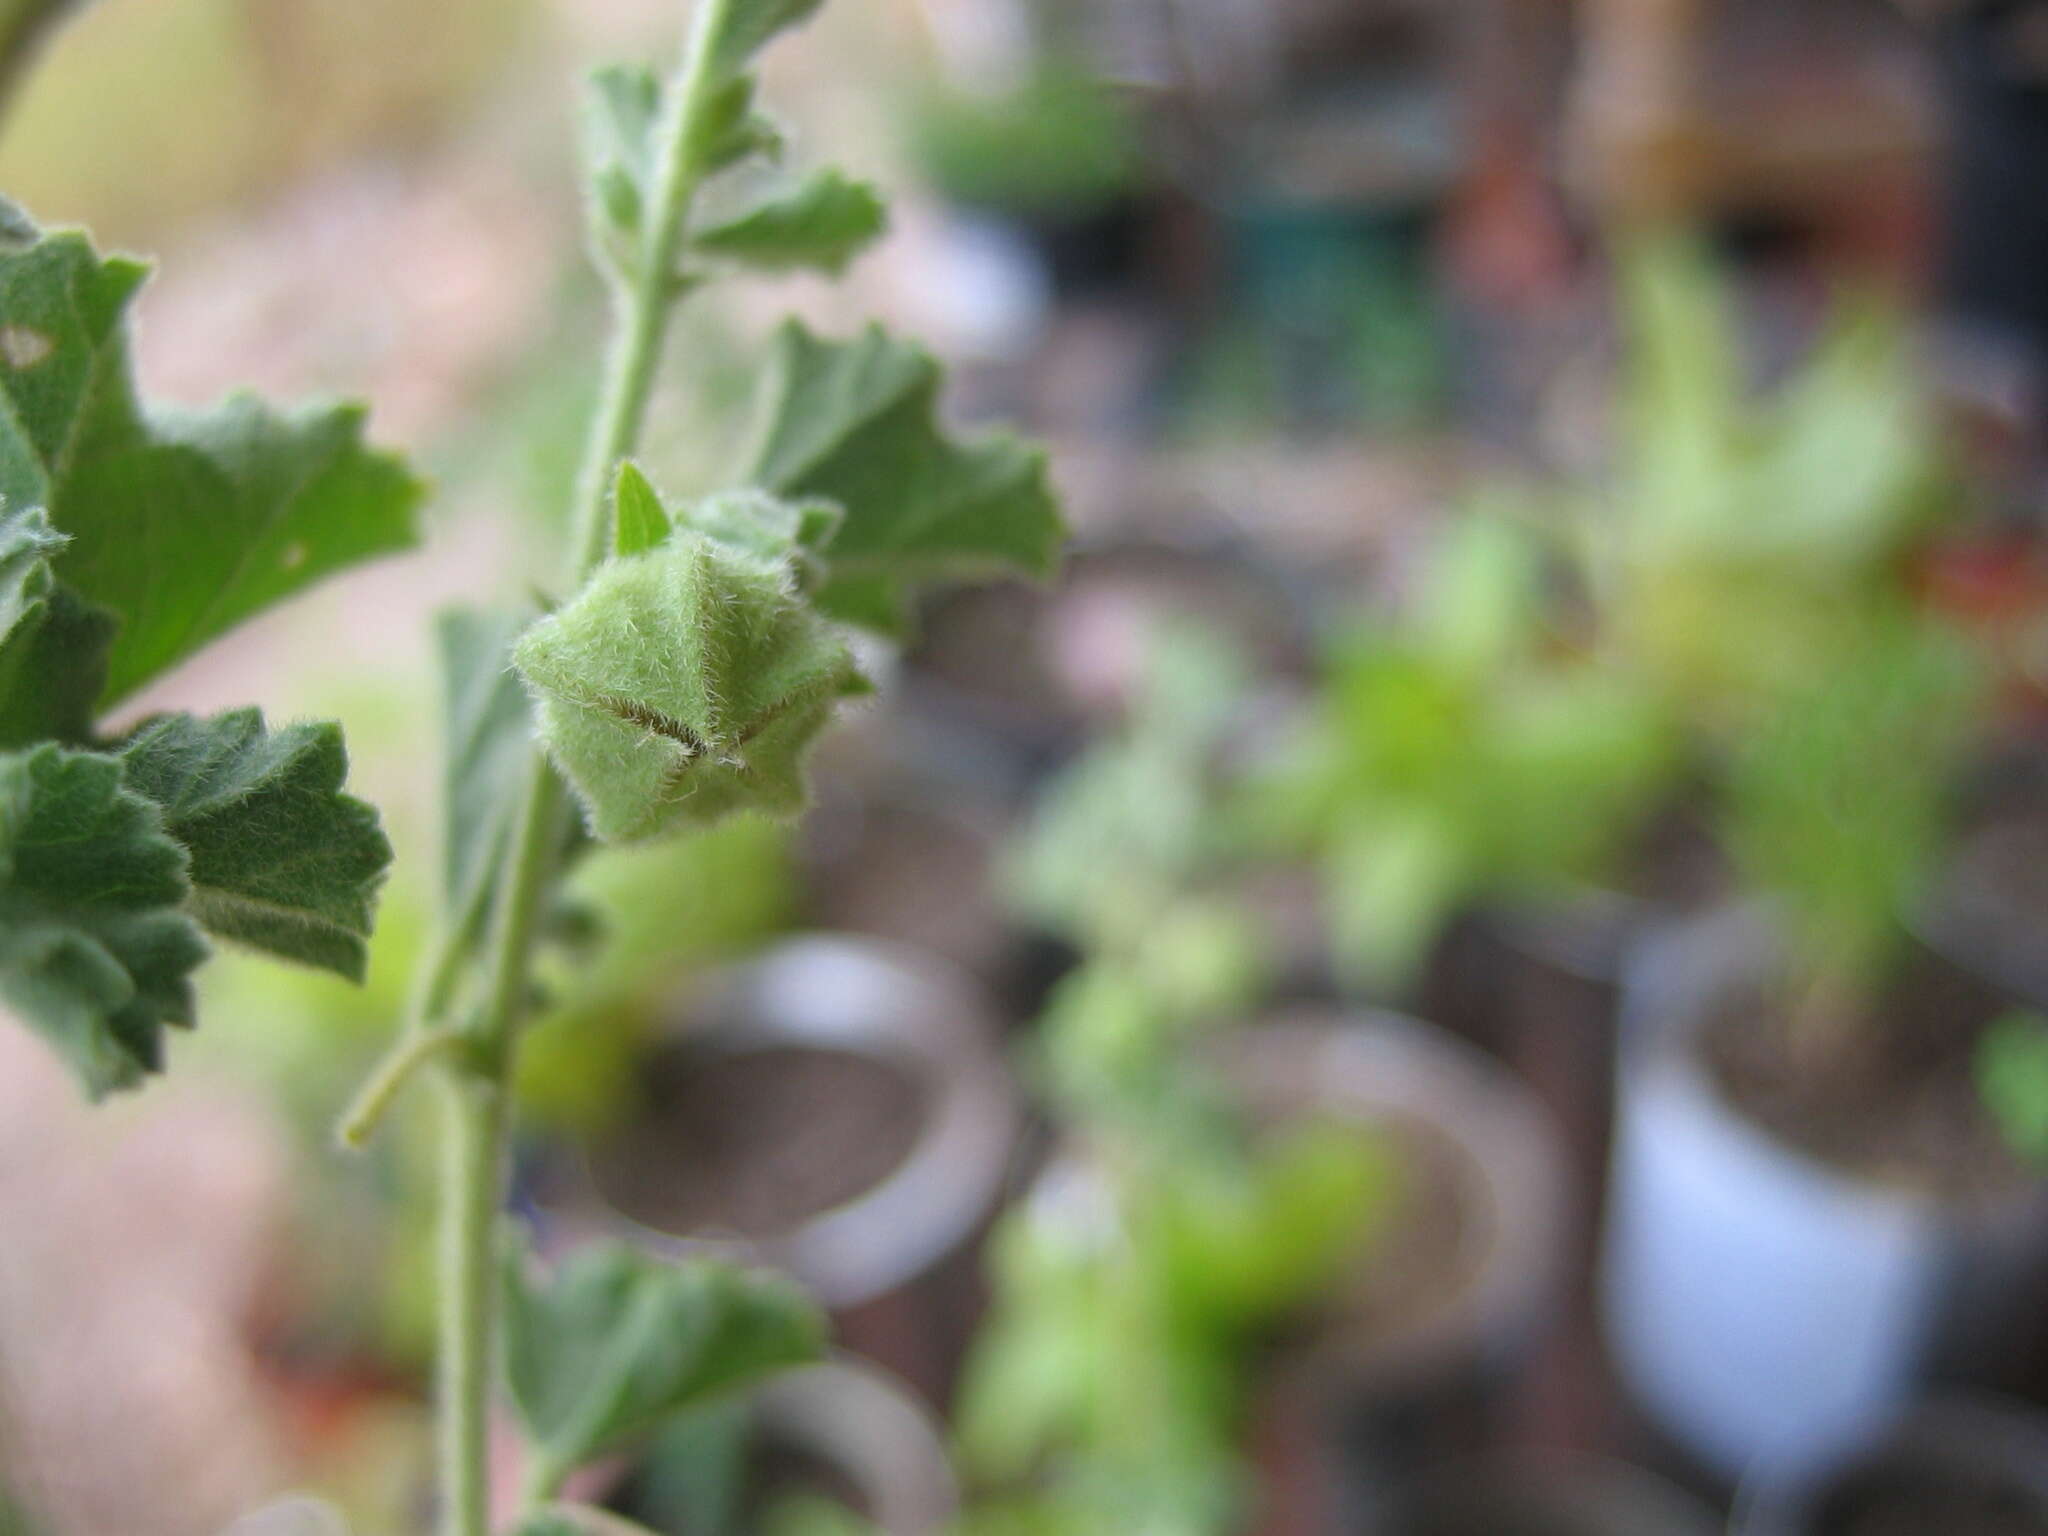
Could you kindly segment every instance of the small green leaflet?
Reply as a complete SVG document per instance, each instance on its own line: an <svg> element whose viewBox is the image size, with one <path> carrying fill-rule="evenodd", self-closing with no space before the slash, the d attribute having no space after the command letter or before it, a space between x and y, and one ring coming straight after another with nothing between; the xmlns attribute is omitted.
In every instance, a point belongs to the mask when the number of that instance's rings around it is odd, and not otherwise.
<svg viewBox="0 0 2048 1536"><path fill-rule="evenodd" d="M650 1432L671 1416L785 1368L818 1359L825 1342L825 1323L816 1305L787 1279L711 1260L676 1263L613 1244L578 1250L545 1280L536 1278L520 1251L510 1250L504 1294L504 1363L511 1396L539 1454L552 1466L570 1470Z"/></svg>
<svg viewBox="0 0 2048 1536"><path fill-rule="evenodd" d="M777 335L768 382L763 437L746 480L786 499L823 499L840 505L844 517L831 545L831 578L815 596L821 610L846 622L897 634L905 627L906 589L915 582L1014 570L1039 577L1052 573L1064 532L1041 452L1002 435L961 443L942 432L937 417L940 370L929 354L871 327L853 342L827 342L792 320Z"/></svg>
<svg viewBox="0 0 2048 1536"><path fill-rule="evenodd" d="M738 261L761 270L812 269L835 275L885 231L886 208L870 185L849 179L837 170L824 169L812 172L793 188L761 201L738 215L693 234L691 244L700 252Z"/></svg>
<svg viewBox="0 0 2048 1536"><path fill-rule="evenodd" d="M179 909L189 894L186 853L164 832L158 808L122 786L123 766L116 758L47 746L0 756L0 1000L54 1045L94 1098L135 1084L161 1066L163 1025L193 1022L190 974L208 952L198 930Z"/></svg>
<svg viewBox="0 0 2048 1536"><path fill-rule="evenodd" d="M513 1536L659 1536L646 1527L604 1509L582 1505L559 1505L529 1515L514 1531Z"/></svg>
<svg viewBox="0 0 2048 1536"><path fill-rule="evenodd" d="M794 564L761 560L690 528L679 528L660 550L605 565L573 600L529 629L514 649L514 661L536 698L542 738L554 760L584 802L594 835L606 841L632 840L711 821L742 810L790 816L804 805L803 758L839 698L859 685L844 643L799 599Z"/></svg>
<svg viewBox="0 0 2048 1536"><path fill-rule="evenodd" d="M0 498L9 507L40 506L70 543L52 561L55 577L85 602L106 609L120 621L98 705L115 703L238 622L339 568L410 545L422 487L397 460L363 447L361 409L342 405L281 417L244 394L206 412L150 411L136 397L129 364L124 315L147 270L127 258L100 258L80 233L58 233L0 247L0 390L9 409L0 417Z"/></svg>
<svg viewBox="0 0 2048 1536"><path fill-rule="evenodd" d="M629 460L619 466L614 493L614 548L617 555L627 557L647 552L665 542L670 532L670 523L659 496L637 464Z"/></svg>
<svg viewBox="0 0 2048 1536"><path fill-rule="evenodd" d="M393 853L371 806L342 792L348 764L339 726L329 722L267 730L260 711L249 707L203 719L187 714L166 715L145 723L120 746L128 787L161 807L166 829L190 854L188 910L210 933L284 958L363 980L375 897Z"/></svg>

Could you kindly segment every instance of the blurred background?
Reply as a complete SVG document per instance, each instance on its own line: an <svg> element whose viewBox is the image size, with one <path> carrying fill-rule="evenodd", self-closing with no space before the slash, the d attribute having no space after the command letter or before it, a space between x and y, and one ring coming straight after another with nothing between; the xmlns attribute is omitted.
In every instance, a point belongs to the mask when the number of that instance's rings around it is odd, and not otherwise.
<svg viewBox="0 0 2048 1536"><path fill-rule="evenodd" d="M822 755L811 816L593 858L564 921L582 950L529 1044L515 1204L551 1249L621 1232L662 1251L715 1243L789 1269L832 1308L842 1357L740 1408L682 1421L590 1493L658 1532L1030 1536L1607 1536L1611 1533L2027 1536L2048 1521L2048 439L2048 2L2033 0L837 0L766 69L794 137L887 191L893 235L844 279L750 286L681 312L647 463L673 492L713 489L744 456L761 338L788 311L841 334L876 313L950 362L950 413L1043 437L1075 531L1063 579L942 594ZM353 394L437 482L423 550L354 573L178 672L140 705L337 715L399 851L365 988L227 958L166 1083L92 1112L24 1031L0 1034L0 1533L161 1536L423 1529L433 1139L411 1112L363 1159L332 1152L329 1125L399 1017L434 884L431 612L452 597L546 581L604 337L604 302L580 242L572 125L586 68L673 49L683 0L93 0L55 30L0 117L0 187L38 217L158 261L138 308L140 377L159 399Z"/></svg>

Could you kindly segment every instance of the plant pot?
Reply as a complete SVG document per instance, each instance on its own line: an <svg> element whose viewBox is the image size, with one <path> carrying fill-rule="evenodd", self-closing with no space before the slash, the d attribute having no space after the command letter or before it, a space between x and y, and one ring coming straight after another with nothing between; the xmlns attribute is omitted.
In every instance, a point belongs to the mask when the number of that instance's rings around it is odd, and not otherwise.
<svg viewBox="0 0 2048 1536"><path fill-rule="evenodd" d="M750 1398L746 1411L741 1530L754 1530L762 1508L778 1496L807 1493L847 1505L888 1536L934 1536L950 1527L958 1509L958 1493L939 1427L913 1393L882 1370L848 1356L774 1377ZM663 1495L645 1457L639 1467L629 1469L608 1502L610 1507L685 1536L695 1536L690 1499ZM672 1501L683 1508L650 1507Z"/></svg>
<svg viewBox="0 0 2048 1536"><path fill-rule="evenodd" d="M1770 980L1778 966L1767 915L1745 909L1691 922L1645 945L1625 980L1618 1114L1603 1265L1605 1321L1617 1368L1642 1407L1689 1452L1730 1481L1762 1461L1791 1476L1816 1465L1894 1413L1912 1390L1929 1379L1969 1379L2020 1353L2027 1282L2041 1271L2047 1211L2039 1186L1966 1203L1875 1183L1793 1148L1731 1107L1710 1077L1698 1045L1709 1019Z"/></svg>
<svg viewBox="0 0 2048 1536"><path fill-rule="evenodd" d="M1393 1138L1406 1167L1419 1170L1374 1248L1395 1262L1372 1264L1277 1358L1254 1407L1253 1440L1269 1493L1261 1536L1354 1529L1387 1474L1433 1460L1475 1454L1499 1429L1508 1389L1550 1318L1571 1218L1563 1150L1549 1117L1527 1089L1483 1054L1427 1024L1391 1013L1302 1011L1243 1032L1225 1043L1225 1064L1253 1113L1266 1120L1313 1115L1357 1120Z"/></svg>
<svg viewBox="0 0 2048 1536"><path fill-rule="evenodd" d="M1958 1398L1933 1402L1913 1410L1802 1479L1758 1478L1741 1490L1733 1527L1739 1536L1883 1536L1887 1533L1925 1533L1929 1536L2048 1536L2048 1421L2038 1412L1989 1401Z"/></svg>
<svg viewBox="0 0 2048 1536"><path fill-rule="evenodd" d="M1020 1122L986 1007L972 986L941 962L902 947L840 937L810 936L786 941L761 958L711 978L671 1015L647 1054L641 1112L560 1165L541 1197L553 1241L610 1235L677 1258L719 1251L789 1271L833 1311L838 1341L892 1368L938 1402L944 1399L981 1302L975 1243L1002 1195Z"/></svg>
<svg viewBox="0 0 2048 1536"><path fill-rule="evenodd" d="M1593 1458L1556 1457L1539 1460L1454 1463L1423 1474L1389 1497L1385 1516L1360 1528L1361 1536L1717 1536L1724 1528L1720 1519L1691 1496L1655 1476L1631 1466Z"/></svg>

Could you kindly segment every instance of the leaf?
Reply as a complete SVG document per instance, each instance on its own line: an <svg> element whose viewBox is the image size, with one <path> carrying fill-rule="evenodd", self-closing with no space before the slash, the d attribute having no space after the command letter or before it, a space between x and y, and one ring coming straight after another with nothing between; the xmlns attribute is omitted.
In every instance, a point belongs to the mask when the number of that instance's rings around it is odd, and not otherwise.
<svg viewBox="0 0 2048 1536"><path fill-rule="evenodd" d="M123 765L113 757L44 745L27 752L0 755L0 1000L52 1043L94 1098L134 1085L161 1066L161 1033L165 1023L191 1025L194 1011L189 975L207 953L199 931L179 909L190 891L185 851L163 832L161 813L150 802L122 787Z"/></svg>
<svg viewBox="0 0 2048 1536"><path fill-rule="evenodd" d="M105 683L108 656L118 624L108 611L88 605L61 584L52 590L44 610L0 647L0 747L18 747L49 739L83 746L91 741L95 703Z"/></svg>
<svg viewBox="0 0 2048 1536"><path fill-rule="evenodd" d="M884 205L870 185L849 179L835 169L816 170L795 187L694 235L691 243L701 251L769 271L808 268L836 275L857 255L882 234L887 224Z"/></svg>
<svg viewBox="0 0 2048 1536"><path fill-rule="evenodd" d="M802 758L856 674L844 645L798 598L791 564L759 560L693 529L681 529L658 552L605 565L570 604L530 628L514 648L514 661L537 701L541 735L558 766L584 801L595 836L608 841L635 839L745 811L793 815L805 803Z"/></svg>
<svg viewBox="0 0 2048 1536"><path fill-rule="evenodd" d="M621 463L616 477L614 495L614 546L617 556L626 557L646 552L662 544L670 533L670 522L659 497L639 467L629 459Z"/></svg>
<svg viewBox="0 0 2048 1536"><path fill-rule="evenodd" d="M669 1262L614 1243L578 1251L542 1282L514 1250L505 1287L504 1337L507 1379L514 1402L541 1456L557 1468L571 1469L650 1432L671 1416L782 1369L817 1359L825 1343L825 1321L814 1303L787 1279L712 1260Z"/></svg>
<svg viewBox="0 0 2048 1536"><path fill-rule="evenodd" d="M713 89L696 123L691 125L690 152L708 176L758 154L772 160L780 157L785 142L781 128L768 117L754 110L755 79L742 73Z"/></svg>
<svg viewBox="0 0 2048 1536"><path fill-rule="evenodd" d="M605 224L629 242L637 237L655 171L653 137L660 110L662 85L653 70L645 66L608 65L591 73L583 118L583 149L588 180L595 202L595 211Z"/></svg>
<svg viewBox="0 0 2048 1536"><path fill-rule="evenodd" d="M792 320L777 335L769 378L763 438L746 480L786 499L825 499L839 504L845 517L831 545L831 578L816 596L821 609L846 622L900 632L905 588L915 582L1012 569L1040 577L1052 572L1064 530L1039 451L1004 436L959 443L942 433L936 419L940 370L931 356L872 327L854 342L823 341Z"/></svg>
<svg viewBox="0 0 2048 1536"><path fill-rule="evenodd" d="M535 739L528 697L511 665L511 647L530 617L518 613L461 609L442 613L436 627L446 725L443 780L444 853L443 878L446 910L454 915L473 911L492 878Z"/></svg>
<svg viewBox="0 0 2048 1536"><path fill-rule="evenodd" d="M271 733L257 709L247 707L204 719L183 713L146 721L120 748L128 787L161 807L167 831L189 852L191 889L186 908L209 932L279 957L329 970L357 982L364 976L376 894L393 855L373 807L343 792L348 762L340 728L332 722L295 724Z"/></svg>
<svg viewBox="0 0 2048 1536"><path fill-rule="evenodd" d="M42 507L12 508L0 505L0 644L4 644L20 626L40 613L54 583L49 562L68 540L51 527Z"/></svg>
<svg viewBox="0 0 2048 1536"><path fill-rule="evenodd" d="M739 76L754 57L776 34L805 22L819 10L823 0L730 0L722 8L703 44L710 79L721 80Z"/></svg>
<svg viewBox="0 0 2048 1536"><path fill-rule="evenodd" d="M69 543L52 562L57 579L119 620L99 704L116 702L245 618L339 568L410 545L422 486L398 460L362 446L362 409L345 405L280 416L245 394L206 412L150 411L135 397L124 315L147 270L126 258L100 259L82 234L45 234L29 244L0 245L0 391L8 408L0 417L0 496L8 506L41 506Z"/></svg>

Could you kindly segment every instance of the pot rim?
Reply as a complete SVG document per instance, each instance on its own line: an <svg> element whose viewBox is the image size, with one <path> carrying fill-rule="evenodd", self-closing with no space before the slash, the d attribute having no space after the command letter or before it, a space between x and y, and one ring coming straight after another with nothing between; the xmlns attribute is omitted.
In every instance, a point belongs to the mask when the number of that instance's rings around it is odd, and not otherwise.
<svg viewBox="0 0 2048 1536"><path fill-rule="evenodd" d="M574 1143L563 1199L550 1202L569 1223L676 1260L717 1254L787 1270L833 1311L857 1307L917 1279L963 1245L993 1209L1007 1183L1023 1117L997 1043L999 1031L976 986L950 962L897 943L839 934L807 934L782 941L759 956L714 973L666 1013L650 1047L688 1035L727 1056L792 1045L865 1056L908 1071L926 1089L924 1120L908 1154L872 1187L781 1232L753 1237L674 1233L641 1221L620 1208L605 1191L588 1137Z"/></svg>
<svg viewBox="0 0 2048 1536"><path fill-rule="evenodd" d="M756 1418L843 1471L867 1499L876 1528L893 1536L933 1536L947 1528L959 1509L959 1487L938 1421L911 1388L875 1364L837 1350L824 1361L772 1376L756 1393Z"/></svg>
<svg viewBox="0 0 2048 1536"><path fill-rule="evenodd" d="M1474 1217L1470 1261L1430 1308L1389 1331L1362 1335L1338 1313L1307 1345L1307 1360L1340 1360L1346 1378L1393 1384L1461 1359L1489 1360L1531 1334L1562 1282L1564 1245L1574 1213L1560 1134L1549 1111L1507 1067L1439 1027L1389 1010L1307 1006L1282 1010L1228 1043L1234 1078L1254 1077L1250 1091L1300 1098L1304 1089L1314 1107L1377 1123L1425 1125L1455 1148L1468 1183L1485 1201Z"/></svg>
<svg viewBox="0 0 2048 1536"><path fill-rule="evenodd" d="M2048 1181L2037 1180L2016 1188L1961 1199L1932 1189L1883 1182L1794 1145L1751 1117L1721 1091L1701 1058L1696 1042L1710 1014L1703 1003L1735 984L1768 976L1775 969L1773 912L1768 902L1733 903L1696 916L1669 920L1648 931L1628 957L1622 972L1617 1069L1623 1098L1630 1083L1659 1084L1712 1114L1752 1159L1777 1165L1810 1189L1825 1192L1834 1202L1867 1210L1874 1220L1938 1223L1959 1230L2001 1227L2048 1201Z"/></svg>
<svg viewBox="0 0 2048 1536"><path fill-rule="evenodd" d="M1804 1475L1786 1478L1766 1464L1751 1469L1737 1485L1729 1529L1736 1536L1803 1536L1813 1503L1838 1479L1859 1473L1899 1456L1919 1456L1964 1475L2004 1475L2033 1487L2048 1505L2048 1413L2016 1399L1982 1392L1945 1392L1912 1403Z"/></svg>

